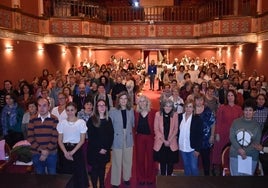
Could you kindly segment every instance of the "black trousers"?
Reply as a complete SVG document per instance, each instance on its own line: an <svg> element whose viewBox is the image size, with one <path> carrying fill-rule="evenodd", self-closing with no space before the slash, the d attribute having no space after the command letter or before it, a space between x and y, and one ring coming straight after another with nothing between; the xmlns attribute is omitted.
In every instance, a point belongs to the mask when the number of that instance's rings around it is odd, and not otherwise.
<svg viewBox="0 0 268 188"><path fill-rule="evenodd" d="M93 188L97 188L98 181L99 179L99 184L100 186L98 187L103 188L104 188L104 181L105 173L106 163L94 163L96 164L92 164L91 177L91 183L92 181Z"/></svg>
<svg viewBox="0 0 268 188"><path fill-rule="evenodd" d="M205 148L207 149L202 149L200 150L200 154L201 158L204 171L204 175L207 176L211 175L210 174L210 150L211 152L210 148Z"/></svg>
<svg viewBox="0 0 268 188"><path fill-rule="evenodd" d="M71 178L68 182L65 188L88 188L89 186L89 181L87 173L85 161L82 150L82 146L81 148L79 148L73 156L73 161L69 161L73 173ZM67 151L71 151L75 146L65 146L67 150Z"/></svg>

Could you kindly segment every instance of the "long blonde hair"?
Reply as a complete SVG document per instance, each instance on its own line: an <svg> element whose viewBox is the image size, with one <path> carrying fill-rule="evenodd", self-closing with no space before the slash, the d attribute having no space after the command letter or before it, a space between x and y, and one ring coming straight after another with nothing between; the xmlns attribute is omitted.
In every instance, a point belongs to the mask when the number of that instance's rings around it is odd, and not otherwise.
<svg viewBox="0 0 268 188"><path fill-rule="evenodd" d="M147 96L143 95L142 95L137 99L137 103L136 110L137 112L141 112L142 110L140 107L139 103L141 100L145 100L146 102L146 109L145 109L148 113L151 109L151 102Z"/></svg>

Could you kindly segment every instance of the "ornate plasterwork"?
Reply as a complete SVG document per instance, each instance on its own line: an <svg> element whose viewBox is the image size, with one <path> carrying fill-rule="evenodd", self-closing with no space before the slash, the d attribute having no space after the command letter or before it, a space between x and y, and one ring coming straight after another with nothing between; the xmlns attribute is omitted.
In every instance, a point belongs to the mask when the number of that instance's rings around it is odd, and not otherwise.
<svg viewBox="0 0 268 188"><path fill-rule="evenodd" d="M34 42L41 42L47 44L51 44L55 43L58 44L62 43L66 44L71 43L85 45L91 44L100 45L107 45L107 47L111 45L113 46L118 45L129 45L127 46L136 45L147 45L145 46L151 45L155 46L156 45L187 45L210 44L220 44L227 43L225 44L242 43L255 43L259 40L263 40L268 39L268 33L263 33L258 36L255 34L251 34L238 36L218 37L210 37L183 39L179 38L175 39L158 39L154 38L136 39L111 39L99 38L77 37L58 37L46 35L42 36L30 34L21 34L15 33L5 30L0 30L0 38L7 38L15 40L24 40Z"/></svg>

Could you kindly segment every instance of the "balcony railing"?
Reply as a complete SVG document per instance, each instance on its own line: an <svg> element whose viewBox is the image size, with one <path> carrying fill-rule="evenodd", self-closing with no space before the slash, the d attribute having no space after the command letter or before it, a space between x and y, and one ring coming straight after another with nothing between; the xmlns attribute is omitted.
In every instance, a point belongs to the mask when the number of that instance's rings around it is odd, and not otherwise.
<svg viewBox="0 0 268 188"><path fill-rule="evenodd" d="M78 0L55 0L51 6L45 7L45 16L50 17L75 17L87 19L97 20L107 22L122 22L143 21L166 22L192 22L196 23L209 20L218 19L231 16L256 16L257 0L239 0L235 1L231 0L215 0L209 1L203 5L183 6L175 6L141 7L102 7L96 4L88 3L88 1Z"/></svg>

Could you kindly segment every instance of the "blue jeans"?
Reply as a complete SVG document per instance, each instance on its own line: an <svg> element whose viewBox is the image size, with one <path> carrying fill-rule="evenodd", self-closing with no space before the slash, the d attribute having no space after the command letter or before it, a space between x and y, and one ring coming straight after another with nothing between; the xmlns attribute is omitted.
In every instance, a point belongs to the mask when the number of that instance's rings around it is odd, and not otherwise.
<svg viewBox="0 0 268 188"><path fill-rule="evenodd" d="M187 176L197 176L199 175L198 162L198 157L195 157L194 155L194 151L190 152L186 152L180 151L183 161L184 169L184 175Z"/></svg>
<svg viewBox="0 0 268 188"><path fill-rule="evenodd" d="M41 155L42 154L34 154L32 157L33 163L35 170L36 174L46 174L46 170L47 170L47 174L51 174L52 175L56 174L57 155L56 153L54 154L49 154L46 160L44 161L40 161L39 159Z"/></svg>
<svg viewBox="0 0 268 188"><path fill-rule="evenodd" d="M252 160L252 170L251 174L246 174L238 172L238 158L232 157L230 157L230 168L231 176L250 176L248 175L252 176L254 175L257 165L257 161Z"/></svg>

